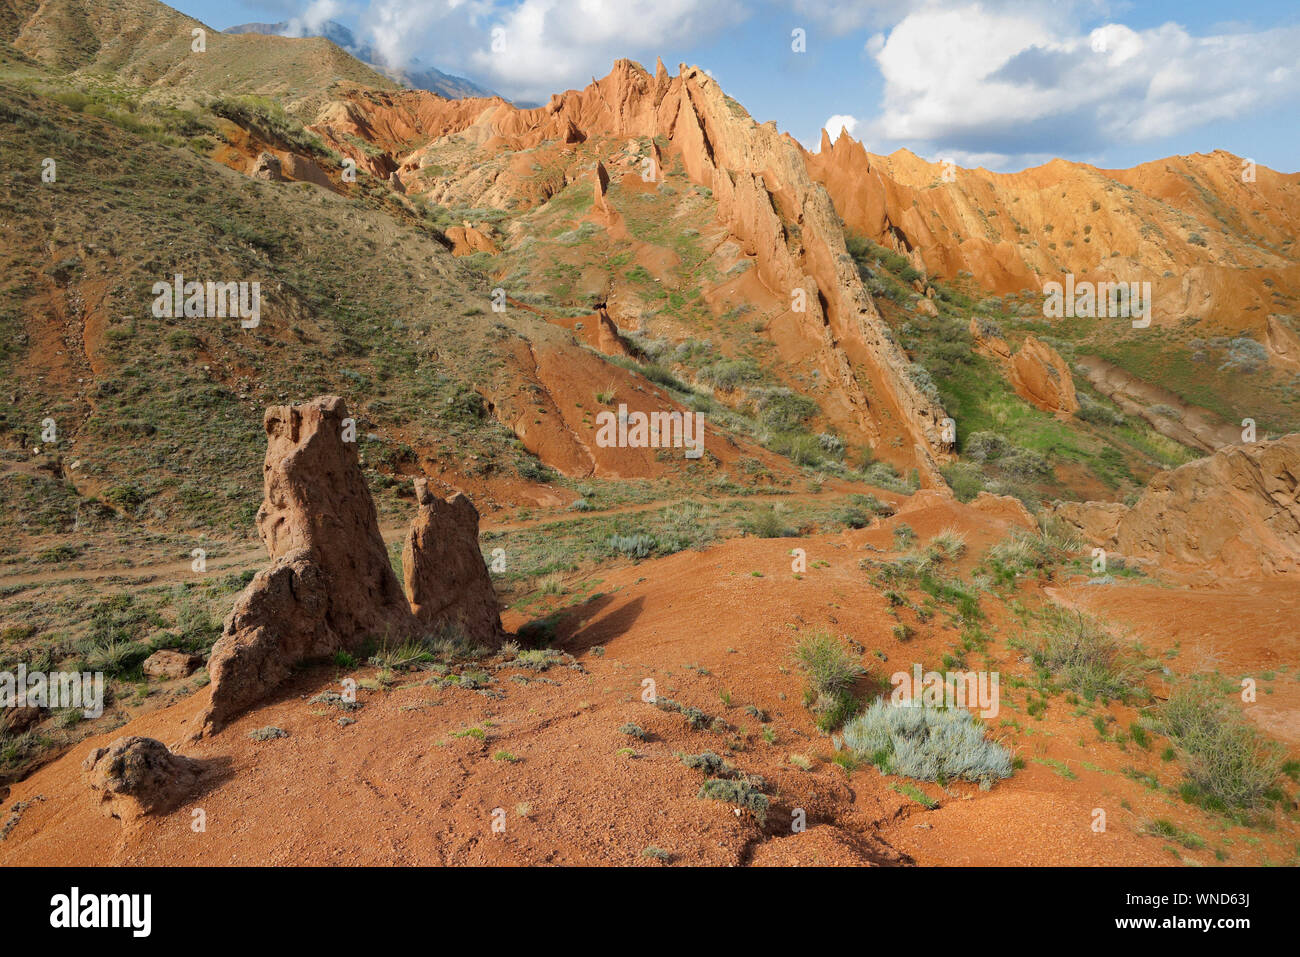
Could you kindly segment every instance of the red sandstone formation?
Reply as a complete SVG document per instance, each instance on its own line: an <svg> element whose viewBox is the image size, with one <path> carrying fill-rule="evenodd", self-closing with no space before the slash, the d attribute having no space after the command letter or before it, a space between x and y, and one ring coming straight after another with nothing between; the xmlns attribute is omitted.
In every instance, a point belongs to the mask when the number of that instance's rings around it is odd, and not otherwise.
<svg viewBox="0 0 1300 957"><path fill-rule="evenodd" d="M699 69L682 66L677 77L671 77L660 61L653 76L632 61L620 60L609 75L584 89L554 96L545 106L522 111L498 99L446 101L432 94L357 92L325 109L313 128L341 152L349 153L348 133L399 153L413 143L456 134L485 149L525 150L548 141L576 142L594 135L653 138L658 161L676 155L692 181L711 190L722 222L754 260L761 283L792 306L783 321L814 346L814 354L836 393L835 406L847 430L876 447L886 447L888 438L903 437L902 449L920 446L931 459L946 460L952 447L941 435L942 408L907 377L908 360L889 333L846 251L838 216L825 191L811 180L799 145L769 124L759 125L731 105L715 81ZM368 160L376 169L421 167L418 147L402 159ZM596 174L597 207L604 191L599 169ZM934 481L938 470L922 468L927 481Z"/></svg>
<svg viewBox="0 0 1300 957"><path fill-rule="evenodd" d="M1107 503L1057 504L1055 513L1079 529L1094 546L1117 549L1125 556L1151 559L1162 566L1213 573L1214 577L1244 577L1300 571L1300 432L1279 439L1229 447L1207 457L1155 476L1132 509Z"/></svg>
<svg viewBox="0 0 1300 957"><path fill-rule="evenodd" d="M431 491L426 479L415 479L415 491L419 510L408 532L402 556L405 592L416 619L427 629L451 628L458 635L479 644L494 646L499 644L503 635L496 595L479 547L478 512L468 498L458 492L445 501Z"/></svg>
<svg viewBox="0 0 1300 957"><path fill-rule="evenodd" d="M234 715L273 689L299 661L354 649L376 640L403 640L416 632L456 621L472 640L498 644L501 634L491 587L477 544L477 515L467 499L437 506L424 489L411 540L417 546L407 562L408 587L420 605L414 615L391 566L356 453L355 428L340 397L322 397L300 406L269 407L264 420L269 442L264 468L265 499L257 515L258 530L273 561L238 597L208 663L212 681L211 703L197 720L197 734L217 731Z"/></svg>
<svg viewBox="0 0 1300 957"><path fill-rule="evenodd" d="M1126 170L1104 170L1060 160L1009 175L928 162L903 149L885 157L872 154L845 132L832 143L824 131L818 153L804 154L813 179L826 187L847 229L907 256L916 268L951 280L966 272L988 292L1040 291L1044 282L1070 272L1083 281L1152 280L1156 324L1213 315L1233 326L1255 330L1263 338L1266 314L1275 308L1275 294L1300 295L1300 264L1288 243L1299 215L1300 176L1258 167L1253 181L1242 178L1243 160L1224 151L1163 158ZM1222 208L1256 210L1250 229L1230 233L1221 229Z"/></svg>
<svg viewBox="0 0 1300 957"><path fill-rule="evenodd" d="M1026 338L1020 349L1010 360L1010 381L1018 394L1042 410L1064 416L1078 412L1079 406L1071 373L1065 361L1056 350L1031 335Z"/></svg>
<svg viewBox="0 0 1300 957"><path fill-rule="evenodd" d="M1019 351L1013 354L1007 342L976 317L971 317L970 328L977 352L994 360L1000 365L1017 394L1042 410L1064 416L1078 412L1079 406L1071 372L1068 365L1055 349L1031 335L1026 338Z"/></svg>
<svg viewBox="0 0 1300 957"><path fill-rule="evenodd" d="M448 228L445 232L446 237L452 244L452 256L458 256L470 255L481 250L495 256L499 251L488 232L488 227L467 224Z"/></svg>

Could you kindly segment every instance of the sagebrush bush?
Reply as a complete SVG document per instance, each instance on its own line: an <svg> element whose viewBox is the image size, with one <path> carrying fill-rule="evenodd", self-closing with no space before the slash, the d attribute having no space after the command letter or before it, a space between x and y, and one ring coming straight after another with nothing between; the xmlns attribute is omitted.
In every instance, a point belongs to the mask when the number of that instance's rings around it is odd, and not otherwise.
<svg viewBox="0 0 1300 957"><path fill-rule="evenodd" d="M730 762L713 752L705 751L699 754L689 754L681 753L677 755L682 764L689 768L703 771L709 776L730 778L736 776L738 772Z"/></svg>
<svg viewBox="0 0 1300 957"><path fill-rule="evenodd" d="M907 705L895 706L882 699L878 699L861 714L849 721L843 728L843 745L862 759L873 763L885 773L898 774L924 781L969 780L988 790L997 779L1010 777L1013 769L1011 752L1007 747L986 738L983 724L963 708L947 709Z"/></svg>
<svg viewBox="0 0 1300 957"><path fill-rule="evenodd" d="M630 535L611 535L608 544L611 552L640 560L648 557L657 547L658 543L653 536L638 533Z"/></svg>
<svg viewBox="0 0 1300 957"><path fill-rule="evenodd" d="M760 789L748 780L710 778L704 782L698 794L699 799L709 799L722 801L746 808L753 812L760 826L764 824L771 800Z"/></svg>

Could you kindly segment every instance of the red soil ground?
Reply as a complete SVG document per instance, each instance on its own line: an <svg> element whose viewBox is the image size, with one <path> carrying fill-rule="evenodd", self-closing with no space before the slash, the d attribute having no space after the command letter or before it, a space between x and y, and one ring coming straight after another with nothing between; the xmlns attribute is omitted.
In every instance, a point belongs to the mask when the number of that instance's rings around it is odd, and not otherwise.
<svg viewBox="0 0 1300 957"><path fill-rule="evenodd" d="M989 720L989 733L1013 746L1026 765L986 793L971 785L915 785L939 805L932 811L892 787L907 783L867 767L845 773L801 702L803 681L790 656L793 643L806 629L825 628L860 644L876 678L921 662L931 668L956 637L938 614L906 646L893 637L889 604L858 566L860 558L892 549L892 527L905 519L923 539L951 525L967 535L963 572L1013 526L1002 518L949 502L930 502L869 529L793 540L749 538L600 573L599 590L562 619L560 644L582 667L558 665L540 674L512 664L494 670L495 699L470 690L424 686L425 672L400 673L390 690L359 690L355 725L340 727L337 713L306 699L375 670L322 667L302 672L269 701L215 736L182 749L219 770L215 784L173 812L126 828L99 813L81 779L80 764L88 750L125 734L144 734L178 747L206 691L78 745L13 788L6 804L33 799L0 847L0 864L639 864L651 845L671 853L673 862L704 864L1163 864L1173 862L1167 840L1140 833L1157 816L1204 836L1210 848L1174 851L1186 860L1213 864L1211 847L1233 834L1232 864L1276 860L1295 835L1291 822L1261 843L1117 772L1128 765L1176 781L1154 755L1099 741L1089 722L1055 699L1039 721L1028 716L1008 679L1029 669L1007 642L1022 630L1003 604L985 598L992 657L1003 674L1003 711L1020 729ZM1058 589L1061 598L1099 608L1158 648L1179 640L1185 657L1215 645L1243 668L1295 655L1297 596L1269 583L1250 595L1147 585ZM765 826L732 805L696 797L704 775L681 765L674 752L720 752L743 771L764 776L773 801ZM692 731L681 717L641 701L644 679L654 679L656 692L724 719L727 729ZM1280 726L1297 718L1293 694L1268 700ZM271 724L290 737L257 743L248 732ZM775 740L766 742L749 705L767 712ZM808 572L792 574L790 548L807 549ZM1037 586L1025 585L1019 595L1027 605L1047 598ZM619 731L630 721L648 732L643 742ZM790 829L795 808L806 811L807 831ZM1091 829L1097 807L1108 812L1105 833ZM491 828L496 808L504 810L505 832ZM206 813L206 831L190 827L199 808ZM1111 706L1124 724L1134 712Z"/></svg>

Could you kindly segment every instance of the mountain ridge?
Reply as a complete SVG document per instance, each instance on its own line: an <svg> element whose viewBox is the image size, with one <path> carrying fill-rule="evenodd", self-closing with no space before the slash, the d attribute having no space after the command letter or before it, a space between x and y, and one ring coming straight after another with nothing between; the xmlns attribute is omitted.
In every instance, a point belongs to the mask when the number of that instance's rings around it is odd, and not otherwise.
<svg viewBox="0 0 1300 957"><path fill-rule="evenodd" d="M254 33L298 38L318 36L329 40L343 50L382 74L406 87L426 90L451 99L473 97L493 97L499 95L466 78L445 73L432 66L424 65L416 61L404 68L389 67L380 62L382 58L372 46L359 43L351 30L336 21L328 20L308 32L293 33L294 24L291 20L272 23L252 22L228 27L223 32L230 34Z"/></svg>

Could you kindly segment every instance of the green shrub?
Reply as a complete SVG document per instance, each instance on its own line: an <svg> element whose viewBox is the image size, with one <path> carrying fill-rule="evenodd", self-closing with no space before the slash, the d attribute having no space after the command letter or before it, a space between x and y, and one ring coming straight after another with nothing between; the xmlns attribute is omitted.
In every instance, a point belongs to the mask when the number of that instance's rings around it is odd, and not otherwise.
<svg viewBox="0 0 1300 957"><path fill-rule="evenodd" d="M279 738L284 738L289 736L287 732L277 727L271 726L267 726L255 730L249 733L249 737L254 740L262 742Z"/></svg>
<svg viewBox="0 0 1300 957"><path fill-rule="evenodd" d="M678 758L686 767L696 770L700 770L712 777L735 777L738 773L735 767L725 759L709 750L698 754L678 754Z"/></svg>
<svg viewBox="0 0 1300 957"><path fill-rule="evenodd" d="M1192 787L1186 795L1216 809L1249 809L1261 804L1273 788L1284 764L1277 746L1266 739L1238 713L1201 684L1189 681L1176 688L1165 703L1156 708L1153 720L1158 731L1168 736L1183 757L1187 781Z"/></svg>
<svg viewBox="0 0 1300 957"><path fill-rule="evenodd" d="M1021 575L1044 568L1056 557L1048 543L1041 537L1017 531L1009 538L995 544L989 549L988 560L1000 582L1009 582Z"/></svg>
<svg viewBox="0 0 1300 957"><path fill-rule="evenodd" d="M799 535L799 529L787 524L783 515L772 505L757 508L740 523L745 534L755 537L766 538L772 538L793 537Z"/></svg>
<svg viewBox="0 0 1300 957"><path fill-rule="evenodd" d="M917 537L916 533L911 526L905 523L901 523L893 529L893 539L895 548L900 550L908 548L915 542Z"/></svg>
<svg viewBox="0 0 1300 957"><path fill-rule="evenodd" d="M763 427L774 432L783 432L796 429L806 420L818 412L818 405L812 400L784 388L769 390L763 393L758 402L758 420Z"/></svg>
<svg viewBox="0 0 1300 957"><path fill-rule="evenodd" d="M770 799L757 787L748 780L710 778L704 782L698 794L699 799L711 799L725 802L751 810L761 827L765 823L766 815L770 805Z"/></svg>
<svg viewBox="0 0 1300 957"><path fill-rule="evenodd" d="M1041 644L1033 653L1035 663L1055 676L1068 688L1087 700L1121 700L1145 699L1148 695L1132 657L1122 652L1119 642L1096 620L1083 614L1051 606L1044 611L1041 620L1044 632Z"/></svg>

